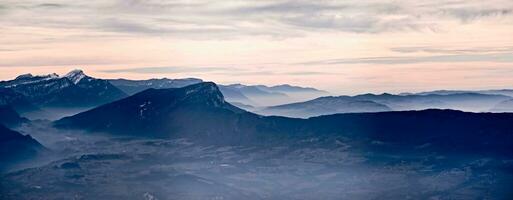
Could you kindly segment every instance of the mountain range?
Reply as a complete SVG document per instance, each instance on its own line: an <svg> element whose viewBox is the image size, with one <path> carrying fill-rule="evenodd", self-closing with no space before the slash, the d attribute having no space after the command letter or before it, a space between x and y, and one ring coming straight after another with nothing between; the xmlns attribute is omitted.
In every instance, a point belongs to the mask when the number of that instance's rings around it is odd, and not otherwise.
<svg viewBox="0 0 513 200"><path fill-rule="evenodd" d="M273 86L232 84L230 85L217 85L225 100L240 108L263 115L275 115L304 118L308 117L340 113L373 112L436 109L451 109L472 112L508 112L513 110L513 106L509 102L512 98L513 90L479 90L475 91L443 90L419 93L383 94L365 94L353 96L327 96L327 92L313 88L294 86L286 84ZM55 74L41 75L23 74L12 80L0 81L0 105L8 105L24 116L34 119L57 119L124 98L150 88L159 89L178 88L203 82L203 80L195 78L175 79L164 78L160 79L137 80L119 79L100 79L87 76L80 70L74 70L63 76Z"/></svg>
<svg viewBox="0 0 513 200"><path fill-rule="evenodd" d="M82 70L74 70L61 77L56 74L52 74L41 76L34 76L30 74L21 75L12 80L0 82L0 103L11 106L22 114L35 111L48 109L61 108L90 108L119 99L129 96L106 80L93 78L84 74Z"/></svg>
<svg viewBox="0 0 513 200"><path fill-rule="evenodd" d="M144 133L144 137L159 137L163 138L176 137L183 135L192 136L197 135L202 137L204 134L211 135L220 140L227 134L234 136L234 131L241 134L249 134L253 132L241 126L234 130L234 123L238 124L246 120L258 118L259 116L245 111L230 104L225 101L223 95L214 83L208 82L203 82L181 88L155 89L148 89L124 99L109 103L73 116L64 118L55 122L55 127L66 128L77 128L90 131L99 132L108 132L116 134L142 136L141 133Z"/></svg>
<svg viewBox="0 0 513 200"><path fill-rule="evenodd" d="M470 93L488 94L495 95L500 95L509 96L513 97L513 90L511 89L498 89L494 90L439 90L422 92L414 93L402 93L399 95L409 95L413 94L422 95L436 94L443 95L451 94Z"/></svg>
<svg viewBox="0 0 513 200"><path fill-rule="evenodd" d="M290 115L304 114L306 119L277 116L262 116L240 108L252 106L226 100L223 88L249 94L261 91L274 92L263 87L234 85L219 86L212 82L201 81L182 87L154 89L150 87L126 97L112 101L52 122L44 120L29 121L18 115L10 105L0 106L0 173L20 165L24 169L0 175L0 199L66 198L70 196L95 199L146 199L172 197L183 199L299 199L339 199L343 197L355 197L350 199L400 198L427 199L440 196L457 199L468 199L512 196L508 186L513 182L511 174L513 153L513 113L476 113L439 109L421 109L446 106L479 109L510 100L508 96L474 93L410 95L370 94L353 96L323 97L301 103L286 105L284 109L304 109L305 113L291 113ZM83 80L71 75L67 80L78 83ZM47 149L33 138L39 139L52 150ZM310 117L312 112L323 116ZM30 166L26 162L40 162ZM357 112L336 114L340 112Z"/></svg>
<svg viewBox="0 0 513 200"><path fill-rule="evenodd" d="M471 112L486 112L503 110L507 110L508 105L504 103L512 99L512 97L503 95L493 94L469 93L428 94L408 94L396 95L385 93L380 95L371 94L367 94L352 96L322 97L304 102L281 105L268 107L264 109L256 111L257 113L267 115L274 115L294 117L308 117L339 113L366 112L400 111L411 110L438 109L450 109Z"/></svg>
<svg viewBox="0 0 513 200"><path fill-rule="evenodd" d="M307 100L329 94L328 92L313 88L294 86L286 84L273 86L255 85L232 84L230 85L217 85L225 97L227 101L234 103L249 105L252 107L259 107ZM163 79L134 80L120 79L113 79L109 80L110 83L131 95L149 88L160 89L184 87L193 84L203 82L203 80L195 78L175 79L161 78Z"/></svg>
<svg viewBox="0 0 513 200"><path fill-rule="evenodd" d="M349 97L335 97L329 96L327 97L322 97L318 98L308 101L275 106L268 107L262 110L254 111L259 114L266 115L272 115L292 117L308 118L308 117L341 113L357 113L374 112L393 111L390 107L384 104L377 103L373 101L369 100L359 100L353 99Z"/></svg>
<svg viewBox="0 0 513 200"><path fill-rule="evenodd" d="M132 96L88 111L56 121L54 125L59 128L76 129L130 136L157 138L188 138L197 142L233 144L278 142L284 139L303 138L314 135L318 136L335 135L370 141L374 140L401 145L407 149L419 145L429 143L433 149L447 151L474 151L512 155L513 134L509 131L513 129L513 114L489 113L468 113L450 110L433 110L369 113L338 114L304 119L277 117L264 117L239 109L224 101L222 94L214 83L204 82L182 88L172 89L150 89L136 94Z"/></svg>

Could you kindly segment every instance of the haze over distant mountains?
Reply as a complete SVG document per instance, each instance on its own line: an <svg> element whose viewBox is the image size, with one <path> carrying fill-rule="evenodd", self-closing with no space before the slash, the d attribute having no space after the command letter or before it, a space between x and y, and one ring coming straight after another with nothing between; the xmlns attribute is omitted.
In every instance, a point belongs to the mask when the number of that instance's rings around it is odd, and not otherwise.
<svg viewBox="0 0 513 200"><path fill-rule="evenodd" d="M239 108L265 115L277 115L293 117L308 117L339 113L372 112L414 110L420 110L433 108L461 110L471 112L513 112L513 105L509 103L512 99L513 90L486 90L472 91L444 90L418 93L384 94L379 95L367 94L352 96L326 96L330 93L313 88L294 86L286 84L273 86L232 84L230 85L217 85L226 100ZM0 105L8 105L24 116L36 119L56 119L67 116L107 103L120 99L151 88L157 89L178 88L203 82L203 80L197 78L171 79L166 78L142 80L114 79L103 80L85 75L82 70L75 70L61 77L56 74L41 75L23 74L12 80L0 82Z"/></svg>
<svg viewBox="0 0 513 200"><path fill-rule="evenodd" d="M451 109L473 112L508 112L513 111L513 107L508 102L512 99L513 90L506 90L455 91L445 90L417 93L385 94L378 95L370 94L351 96L328 96L327 92L313 88L294 86L286 84L274 86L233 84L229 85L217 85L227 101L240 108L266 115L277 115L293 117L309 117L330 114L341 113L419 110L432 108ZM20 75L15 80L0 81L0 105L9 105L18 112L31 118L44 118L55 119L72 114L126 97L150 88L160 89L169 88L178 88L202 82L204 81L196 78L176 79L169 78L141 80L113 79L107 80L94 78L86 75L80 70L75 70L61 77L56 74L37 76L29 74ZM53 116L49 113L61 113Z"/></svg>
<svg viewBox="0 0 513 200"><path fill-rule="evenodd" d="M416 94L405 94L401 95L385 94L378 95L372 94L368 94L352 96L323 97L304 102L273 106L255 112L266 115L277 115L293 117L308 117L338 113L372 112L393 111L418 110L431 109L450 109L471 112L499 112L510 111L513 107L506 103L512 99L512 97L498 94L483 94L476 92L469 92L465 93L450 93L438 94L434 93Z"/></svg>
<svg viewBox="0 0 513 200"><path fill-rule="evenodd" d="M448 110L433 110L398 112L361 113L331 115L305 119L301 119L277 117L264 117L239 109L225 101L222 94L216 85L210 82L203 82L181 88L171 89L149 89L124 99L113 102L79 114L56 121L54 125L59 128L83 130L121 135L155 138L188 138L197 142L219 144L237 144L269 142L279 138L283 139L300 138L314 135L318 136L343 134L348 137L363 138L393 143L400 143L405 148L412 148L417 145L430 143L433 149L442 151L449 150L466 151L471 149L507 155L513 153L509 145L513 145L513 134L509 131L512 127L513 114L477 114ZM483 131L488 132L492 131L497 134L479 135Z"/></svg>
<svg viewBox="0 0 513 200"><path fill-rule="evenodd" d="M251 106L245 108L267 106L281 104L307 100L329 94L328 92L313 88L294 86L286 84L273 86L257 85L252 85L233 84L229 85L219 85L220 90L223 94L227 101L241 105ZM196 78L176 79L172 79L164 78L162 79L134 80L118 79L109 80L111 84L116 86L128 94L133 94L150 88L159 89L184 87L185 86L202 82L204 81Z"/></svg>
<svg viewBox="0 0 513 200"><path fill-rule="evenodd" d="M509 197L511 193L509 186L513 181L511 160L513 156L513 113L472 113L452 110L426 109L436 107L445 108L480 109L510 101L511 97L502 95L473 93L408 95L368 94L353 96L323 97L304 102L270 107L266 109L286 109L291 112L282 115L310 117L306 119L277 116L261 116L240 107L258 108L235 101L229 102L226 94L255 102L257 96L272 98L299 92L320 93L311 89L292 86L260 86L230 85L222 86L197 79L174 80L160 79L142 81L116 80L107 81L91 78L91 82L101 81L104 86L124 89L128 95L54 121L25 119L16 112L14 101L0 107L0 174L0 191L0 199L32 199L42 196L59 199L74 196L95 199L125 199L177 197L203 199L282 199L286 197L310 197L314 199L338 199L342 196L352 199L370 199L382 197L394 199L410 198L425 199L442 195L459 199L498 197ZM52 83L58 79L90 89L79 72L65 78L49 77ZM10 99L25 98L29 104L45 106L27 93L23 95L6 86ZM40 80L34 80L38 88L44 86ZM61 95L52 102L65 102ZM290 187L291 182L302 187ZM18 80L19 85L29 84ZM32 165L38 159L45 160Z"/></svg>

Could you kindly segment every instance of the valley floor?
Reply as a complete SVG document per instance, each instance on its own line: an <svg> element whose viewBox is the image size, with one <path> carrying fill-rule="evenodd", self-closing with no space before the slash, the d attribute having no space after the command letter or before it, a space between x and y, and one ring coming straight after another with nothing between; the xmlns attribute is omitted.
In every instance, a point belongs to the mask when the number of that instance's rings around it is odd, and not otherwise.
<svg viewBox="0 0 513 200"><path fill-rule="evenodd" d="M44 121L20 128L21 131L32 131L34 137L53 150L57 156L34 167L9 173L0 178L0 199L205 199L506 199L513 196L511 188L513 184L513 160L490 157L477 157L429 152L429 145L419 146L419 152L395 152L384 153L368 147L360 142L341 137L333 138L307 138L303 140L288 141L282 145L232 146L207 146L194 143L185 139L165 140L154 140L131 138L118 138L59 131L47 127ZM371 141L374 146L387 145L377 141Z"/></svg>

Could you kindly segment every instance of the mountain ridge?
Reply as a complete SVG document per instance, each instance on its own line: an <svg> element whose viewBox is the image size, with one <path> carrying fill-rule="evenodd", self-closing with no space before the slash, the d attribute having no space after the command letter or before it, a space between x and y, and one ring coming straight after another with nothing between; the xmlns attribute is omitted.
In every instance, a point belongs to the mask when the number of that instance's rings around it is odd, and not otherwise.
<svg viewBox="0 0 513 200"><path fill-rule="evenodd" d="M15 102L5 100L5 105L12 105L17 111L22 113L26 112L35 111L46 108L66 108L89 107L95 106L110 102L127 96L126 94L105 80L93 78L87 75L81 70L74 70L61 77L57 74L53 74L38 76L34 76L30 74L21 75L12 80L0 82L0 91L11 96L17 96L18 99L22 99L25 103L25 107L32 105L37 108L24 108L23 106L17 106Z"/></svg>
<svg viewBox="0 0 513 200"><path fill-rule="evenodd" d="M210 129L217 125L233 123L237 115L253 115L226 102L222 94L214 83L210 82L204 82L180 88L162 89L148 89L123 99L68 117L59 120L54 123L56 127L64 128L69 127L78 127L92 131L111 131L123 134L138 134L142 131L146 132L149 136L166 137L170 135L180 135L182 130L186 131L188 130L207 131L221 134L222 127L218 130ZM195 124L190 127L185 127L192 124Z"/></svg>
<svg viewBox="0 0 513 200"><path fill-rule="evenodd" d="M301 119L274 116L268 117L262 116L241 110L224 101L222 94L214 83L200 83L195 85L174 89L150 89L127 98L69 117L57 121L53 124L59 128L81 129L96 132L103 132L118 135L128 135L142 137L175 138L188 138L196 142L230 144L243 144L248 143L257 144L274 143L293 138L300 138L332 136L339 136L364 139L370 141L381 141L387 143L398 143L406 149L427 143L432 144L434 149L444 151L476 151L512 155L513 151L510 147L513 143L513 123L513 114L507 113L472 113L450 110L431 109L418 111L394 111L371 113L353 113L337 114Z"/></svg>
<svg viewBox="0 0 513 200"><path fill-rule="evenodd" d="M351 96L329 96L321 97L308 101L268 107L264 109L255 112L266 115L282 115L292 117L308 117L339 113L362 112L372 112L395 111L434 109L447 109L460 110L470 112L484 112L493 111L493 109L498 103L512 99L511 97L503 95L491 94L469 93L439 94L434 94L418 95L414 94L404 95L396 95L387 93L379 94L371 94L370 93Z"/></svg>

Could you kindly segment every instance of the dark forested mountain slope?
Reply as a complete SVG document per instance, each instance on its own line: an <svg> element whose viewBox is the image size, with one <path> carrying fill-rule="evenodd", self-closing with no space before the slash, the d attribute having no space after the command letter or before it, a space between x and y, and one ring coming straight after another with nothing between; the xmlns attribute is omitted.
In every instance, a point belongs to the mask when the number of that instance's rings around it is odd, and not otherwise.
<svg viewBox="0 0 513 200"><path fill-rule="evenodd" d="M21 123L29 121L27 119L22 117L13 109L9 106L0 106L0 124L2 124L9 127L20 125Z"/></svg>
<svg viewBox="0 0 513 200"><path fill-rule="evenodd" d="M15 131L11 130L0 124L0 172L7 169L12 166L22 161L34 158L40 153L47 150L43 146L29 135L23 135Z"/></svg>
<svg viewBox="0 0 513 200"><path fill-rule="evenodd" d="M223 139L222 135L237 133L244 134L244 128L238 124L246 118L256 119L260 117L242 110L228 103L224 100L223 96L215 84L210 82L205 82L185 87L173 89L149 89L124 99L107 104L85 112L69 117L64 118L55 122L56 127L80 128L91 131L110 132L110 133L132 135L147 137L177 137L185 134L190 136L197 134L204 134L213 136L218 135L219 139Z"/></svg>
<svg viewBox="0 0 513 200"><path fill-rule="evenodd" d="M18 112L22 113L36 111L40 109L32 103L26 96L13 90L14 89L6 88L1 88L0 86L0 105L12 107L14 109Z"/></svg>

